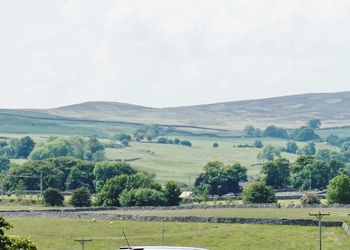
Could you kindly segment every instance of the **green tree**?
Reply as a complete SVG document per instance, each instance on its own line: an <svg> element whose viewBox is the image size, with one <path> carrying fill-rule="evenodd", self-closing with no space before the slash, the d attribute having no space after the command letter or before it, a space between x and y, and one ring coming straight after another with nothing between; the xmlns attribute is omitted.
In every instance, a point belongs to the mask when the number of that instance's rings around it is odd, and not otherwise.
<svg viewBox="0 0 350 250"><path fill-rule="evenodd" d="M264 179L266 184L275 188L279 188L286 187L290 182L290 163L287 159L283 158L280 158L280 159L269 161L264 164L261 172L265 175Z"/></svg>
<svg viewBox="0 0 350 250"><path fill-rule="evenodd" d="M339 137L337 135L331 134L331 135L327 137L326 142L331 145L335 146L339 146L341 141Z"/></svg>
<svg viewBox="0 0 350 250"><path fill-rule="evenodd" d="M43 143L38 144L33 150L29 156L30 159L35 160L39 160L58 157L71 156L79 159L99 161L105 159L104 149L104 145L95 138L91 138L87 140L80 137L73 137L66 138L60 137L53 137Z"/></svg>
<svg viewBox="0 0 350 250"><path fill-rule="evenodd" d="M219 146L220 145L216 142L213 143L213 148L218 148Z"/></svg>
<svg viewBox="0 0 350 250"><path fill-rule="evenodd" d="M118 175L123 175L123 174L127 175L136 174L137 171L133 168L127 163L123 162L110 162L106 161L104 162L98 162L95 166L93 173L95 177L94 183L95 185L96 191L99 192L102 188L106 181Z"/></svg>
<svg viewBox="0 0 350 250"><path fill-rule="evenodd" d="M306 127L301 127L293 132L290 137L295 140L298 141L302 141L306 142L307 141L318 140L320 139L319 135L317 135L313 129Z"/></svg>
<svg viewBox="0 0 350 250"><path fill-rule="evenodd" d="M195 184L197 189L201 194L207 188L209 189L209 193L216 195L221 195L229 193L236 193L241 191L241 187L239 186L239 182L247 180L247 169L239 164L237 163L233 165L229 165L225 166L222 162L216 161L207 163L204 167L204 172L197 178Z"/></svg>
<svg viewBox="0 0 350 250"><path fill-rule="evenodd" d="M0 173L6 173L10 167L10 161L9 159L0 157Z"/></svg>
<svg viewBox="0 0 350 250"><path fill-rule="evenodd" d="M64 189L65 176L63 172L55 167L53 164L47 161L26 161L25 163L10 168L7 175L4 180L4 185L5 189L9 191L16 190L40 190L40 177L42 173L43 179L43 188L45 189L49 187L60 189Z"/></svg>
<svg viewBox="0 0 350 250"><path fill-rule="evenodd" d="M327 161L317 160L310 156L301 156L291 165L291 183L293 187L304 190L313 189L319 189L321 190L326 188L330 180L337 175L343 172L345 168L344 164L338 161Z"/></svg>
<svg viewBox="0 0 350 250"><path fill-rule="evenodd" d="M263 148L263 151L258 154L257 158L261 160L264 159L268 160L272 160L276 157L280 157L280 150L274 146L268 145Z"/></svg>
<svg viewBox="0 0 350 250"><path fill-rule="evenodd" d="M321 120L319 119L312 119L308 121L308 127L312 129L317 129L321 127Z"/></svg>
<svg viewBox="0 0 350 250"><path fill-rule="evenodd" d="M177 182L173 181L168 181L165 186L164 194L167 201L167 205L170 206L175 206L179 205L181 199L179 196L181 195L181 191L180 187Z"/></svg>
<svg viewBox="0 0 350 250"><path fill-rule="evenodd" d="M121 141L122 145L125 147L129 146L129 141L125 139Z"/></svg>
<svg viewBox="0 0 350 250"><path fill-rule="evenodd" d="M90 207L91 205L91 195L89 189L85 187L81 187L74 190L70 203L75 207Z"/></svg>
<svg viewBox="0 0 350 250"><path fill-rule="evenodd" d="M58 189L51 188L47 188L43 193L43 198L46 205L51 206L63 206L64 197Z"/></svg>
<svg viewBox="0 0 350 250"><path fill-rule="evenodd" d="M282 128L277 127L273 125L269 126L264 130L263 135L264 137L268 137L283 138L287 138L288 136L288 134L286 130Z"/></svg>
<svg viewBox="0 0 350 250"><path fill-rule="evenodd" d="M286 146L285 150L287 153L296 154L298 150L298 148L297 144L293 141L289 141Z"/></svg>
<svg viewBox="0 0 350 250"><path fill-rule="evenodd" d="M141 188L145 188L154 189L160 192L161 186L155 182L155 177L151 175L148 175L144 173L138 173L133 175L118 175L113 178L108 180L102 188L100 192L96 196L96 204L106 206L118 206L120 205L119 201L119 197L121 193L125 190L129 190Z"/></svg>
<svg viewBox="0 0 350 250"><path fill-rule="evenodd" d="M182 140L181 143L181 145L188 146L188 147L192 147L192 143L190 141L186 140Z"/></svg>
<svg viewBox="0 0 350 250"><path fill-rule="evenodd" d="M254 143L254 147L257 148L263 148L263 144L261 140L255 140Z"/></svg>
<svg viewBox="0 0 350 250"><path fill-rule="evenodd" d="M350 202L350 177L347 175L343 174L335 177L331 180L329 185L328 188L327 195L327 199L330 204L336 203L345 204L349 204Z"/></svg>
<svg viewBox="0 0 350 250"><path fill-rule="evenodd" d="M8 145L6 140L0 140L0 149Z"/></svg>
<svg viewBox="0 0 350 250"><path fill-rule="evenodd" d="M123 191L119 199L120 204L124 207L137 206L162 206L166 205L167 200L163 193L159 191L153 189L145 188L138 188L140 189L135 189L127 190Z"/></svg>
<svg viewBox="0 0 350 250"><path fill-rule="evenodd" d="M80 187L85 187L89 189L89 191L93 193L95 191L94 182L94 176L93 172L95 165L90 162L80 161L82 162L78 165L74 166L70 171L69 175L67 177L65 184L66 189L68 190L72 190L76 189Z"/></svg>
<svg viewBox="0 0 350 250"><path fill-rule="evenodd" d="M255 133L255 127L251 125L246 125L243 131L243 135L246 137L254 137Z"/></svg>
<svg viewBox="0 0 350 250"><path fill-rule="evenodd" d="M0 249L3 250L37 250L37 248L31 241L31 240L25 237L11 236L5 234L5 230L8 230L13 227L6 221L5 221L3 217L0 217Z"/></svg>
<svg viewBox="0 0 350 250"><path fill-rule="evenodd" d="M14 148L16 153L16 157L19 158L27 158L32 151L35 145L35 142L28 136L21 138L15 143Z"/></svg>
<svg viewBox="0 0 350 250"><path fill-rule="evenodd" d="M131 141L132 137L129 135L122 133L123 134L118 134L114 136L115 139L121 142L124 140Z"/></svg>
<svg viewBox="0 0 350 250"><path fill-rule="evenodd" d="M11 146L5 146L1 148L0 149L0 155L5 158L14 158L16 157L16 153L13 147Z"/></svg>
<svg viewBox="0 0 350 250"><path fill-rule="evenodd" d="M301 153L308 156L312 156L316 154L316 148L315 143L311 142L307 143L301 150Z"/></svg>
<svg viewBox="0 0 350 250"><path fill-rule="evenodd" d="M246 203L250 204L263 203L276 203L277 201L274 190L271 186L267 186L264 182L256 181L246 188L243 192L243 202Z"/></svg>

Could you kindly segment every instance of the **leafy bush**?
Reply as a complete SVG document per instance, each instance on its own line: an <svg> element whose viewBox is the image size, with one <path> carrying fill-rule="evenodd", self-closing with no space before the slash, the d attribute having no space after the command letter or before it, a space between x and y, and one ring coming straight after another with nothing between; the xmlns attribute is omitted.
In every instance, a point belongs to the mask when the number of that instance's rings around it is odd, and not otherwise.
<svg viewBox="0 0 350 250"><path fill-rule="evenodd" d="M25 237L14 236L10 236L5 234L5 230L8 230L13 227L7 222L5 221L3 217L0 217L0 249L3 250L37 250L37 248L31 241L31 240Z"/></svg>
<svg viewBox="0 0 350 250"><path fill-rule="evenodd" d="M81 187L79 188L78 188L73 192L72 197L70 203L75 207L90 207L91 205L91 195L89 191L86 187Z"/></svg>
<svg viewBox="0 0 350 250"><path fill-rule="evenodd" d="M243 202L246 203L250 204L261 203L276 203L277 201L274 190L271 186L268 186L264 183L260 181L256 181L248 187L243 191Z"/></svg>
<svg viewBox="0 0 350 250"><path fill-rule="evenodd" d="M64 197L58 189L50 188L49 188L45 190L43 194L43 198L46 205L53 206L63 206Z"/></svg>
<svg viewBox="0 0 350 250"><path fill-rule="evenodd" d="M141 188L154 189L160 191L162 186L155 182L155 177L144 173L138 173L133 175L127 176L129 175L120 175L108 180L103 187L96 197L96 205L111 206L120 206L119 197L122 192L126 190L137 189Z"/></svg>
<svg viewBox="0 0 350 250"><path fill-rule="evenodd" d="M127 190L123 191L119 199L120 204L124 207L135 206L162 206L166 205L167 201L166 198L162 192L153 189L145 188L142 188L138 189L133 189L129 191Z"/></svg>
<svg viewBox="0 0 350 250"><path fill-rule="evenodd" d="M302 202L300 203L304 205L313 204L319 204L321 203L319 197L318 197L315 195L311 193L307 193L303 195L300 201Z"/></svg>
<svg viewBox="0 0 350 250"><path fill-rule="evenodd" d="M188 146L188 147L192 147L192 143L191 142L187 140L183 140L182 142L181 140L181 145Z"/></svg>
<svg viewBox="0 0 350 250"><path fill-rule="evenodd" d="M343 174L335 177L331 180L329 185L328 188L327 195L327 199L330 204L336 203L343 204L349 204L350 202L350 177L347 175Z"/></svg>

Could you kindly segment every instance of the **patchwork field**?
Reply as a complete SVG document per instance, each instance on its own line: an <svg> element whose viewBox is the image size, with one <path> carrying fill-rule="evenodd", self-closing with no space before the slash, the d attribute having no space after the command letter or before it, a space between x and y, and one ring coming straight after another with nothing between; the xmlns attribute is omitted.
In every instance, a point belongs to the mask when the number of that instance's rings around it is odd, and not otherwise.
<svg viewBox="0 0 350 250"><path fill-rule="evenodd" d="M145 222L113 221L112 225L110 221L99 220L95 222L84 219L28 218L12 218L8 221L15 226L9 233L29 236L37 245L39 249L48 250L76 250L81 249L81 245L73 240L84 238L94 240L86 244L86 249L91 250L114 250L121 246L126 245L125 241L122 235L123 228L131 245L160 245L162 241L161 233L163 229L165 233L164 238L164 243L168 245L182 245L202 247L212 250L253 249L316 249L318 243L317 238L318 229L315 227L260 225L226 224L196 223L167 223ZM350 248L350 241L344 231L340 228L325 228L323 232L324 242L324 248L338 250Z"/></svg>

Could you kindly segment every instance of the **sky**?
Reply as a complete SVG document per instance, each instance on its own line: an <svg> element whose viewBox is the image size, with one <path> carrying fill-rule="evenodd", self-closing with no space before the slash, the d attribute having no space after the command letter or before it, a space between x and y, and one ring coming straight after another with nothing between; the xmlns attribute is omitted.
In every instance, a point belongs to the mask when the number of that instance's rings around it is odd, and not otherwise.
<svg viewBox="0 0 350 250"><path fill-rule="evenodd" d="M109 101L124 102L154 107L167 107L261 98L304 93L350 91L350 0L215 0L72 0L12 0L0 2L0 108L50 108L88 101Z"/></svg>

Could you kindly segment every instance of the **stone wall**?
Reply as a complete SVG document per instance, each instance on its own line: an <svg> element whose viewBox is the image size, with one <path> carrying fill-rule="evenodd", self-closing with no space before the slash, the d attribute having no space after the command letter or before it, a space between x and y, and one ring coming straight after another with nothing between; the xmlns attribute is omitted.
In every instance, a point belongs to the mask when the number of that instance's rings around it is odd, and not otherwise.
<svg viewBox="0 0 350 250"><path fill-rule="evenodd" d="M286 225L311 226L317 226L318 224L317 220L305 219L296 219L274 218L252 218L230 217L210 217L188 216L153 216L133 215L115 214L93 213L68 212L48 211L17 212L1 212L0 216L5 217L38 217L45 218L49 217L70 218L102 219L105 220L122 220L137 221L160 222L186 222L199 223L197 222L206 223L227 223L234 224L232 223L247 224L263 224ZM344 223L340 221L325 221L322 226L331 227L341 227Z"/></svg>

